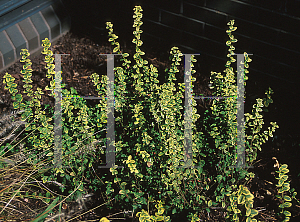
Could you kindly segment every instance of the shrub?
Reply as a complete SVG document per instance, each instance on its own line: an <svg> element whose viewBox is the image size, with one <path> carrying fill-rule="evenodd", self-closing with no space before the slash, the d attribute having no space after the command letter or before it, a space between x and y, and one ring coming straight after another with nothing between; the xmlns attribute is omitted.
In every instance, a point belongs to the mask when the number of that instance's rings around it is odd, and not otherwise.
<svg viewBox="0 0 300 222"><path fill-rule="evenodd" d="M187 209L191 213L187 216L193 221L199 221L197 215L204 210L210 212L211 207L219 206L227 212L226 219L230 221L235 220L256 221L257 210L253 209L253 196L244 183L255 176L246 169L231 167L236 164L235 150L235 142L237 135L235 118L237 110L234 99L237 95L235 74L231 65L236 60L232 57L234 49L231 43L238 42L231 33L236 30L233 19L228 23L229 27L227 31L230 39L225 44L229 46L225 74L211 72L211 89L215 89L214 96L231 98L214 100L211 109L205 112L203 120L199 119L200 115L196 113L196 102L190 93L188 98L192 105L192 109L184 113L182 99L186 87L184 83L173 84L183 55L177 47L172 47L170 53L171 68L166 70L166 83L159 85L157 68L141 57L145 54L140 48L143 43L140 38L142 21L141 7L137 5L134 9L134 38L132 42L136 45L136 52L133 56L135 64L131 66L128 53L122 53L122 67L115 67L115 112L116 132L123 132L118 134L115 142L116 152L116 165L108 170L111 174L95 175L94 167L98 166L104 152L94 146L94 143L101 142L105 144L106 140L104 133L107 121L107 103L105 99L108 80L107 76L100 77L95 73L91 76L101 99L96 107L87 107L84 100L67 98L62 101L64 111L62 115L63 166L58 168L52 164L54 154L52 125L53 107L46 111L47 105L42 112L39 100L43 91L37 87L37 92L33 93L30 79L32 70L28 68L32 63L26 57L30 54L24 49L21 62L26 62L21 72L24 76L25 92L33 100L23 103L22 95L17 94L16 85L12 76L6 73L4 82L12 95L14 108L25 110L22 116L22 121L27 120L26 132L21 135L22 140L25 140L28 163L33 164L43 161L52 167L40 169L42 180L61 180L66 186L59 187L63 193L67 187L71 199L78 196L87 185L94 190L100 189L105 185L105 195L108 201L114 199L120 203L119 208L124 209L132 207L140 218L166 221L170 219L167 215L176 214L172 218ZM246 113L245 129L247 133L246 138L246 164L251 165L257 156L257 150L261 150L261 144L266 142L278 126L271 122L272 127L262 133L263 119L261 107L267 107L272 101L270 96L273 92L269 88L266 99L257 99L251 114ZM49 40L45 39L43 43L48 78L52 78L50 86L45 88L54 96L55 81L53 78L54 70L53 60ZM189 121L192 132L192 153L184 153L185 135L183 131ZM111 44L116 46L112 52L120 54L120 44L115 41L118 37L113 32L112 23L106 22ZM150 216L149 203L159 200L157 216ZM78 97L76 90L71 87L71 91L62 90L63 97ZM246 75L251 60L245 52L244 80L249 79ZM73 109L79 109L78 117L74 117ZM11 145L7 148L12 152L18 151ZM196 59L191 55L191 68ZM196 79L191 77L191 90ZM191 69L186 75L192 75L196 71ZM38 136L32 133L37 130L39 131ZM118 165L125 165L124 168L117 168ZM181 118L183 114L187 115L186 119ZM111 202L108 208L114 207ZM38 154L40 159L34 159ZM143 210L147 205L148 211Z"/></svg>
<svg viewBox="0 0 300 222"><path fill-rule="evenodd" d="M293 198L294 200L297 193L298 192L294 192L293 193L294 189L292 189L290 190L290 185L288 179L288 175L285 175L289 172L288 165L286 164L282 164L279 168L279 170L275 172L278 173L278 177L276 179L278 180L278 184L276 186L278 189L278 194L280 194L275 196L280 200L280 204L279 207L281 210L279 214L278 214L282 220L283 221L289 221L292 213L284 209L289 208L293 205L292 204L291 202ZM291 194L293 191L292 197L292 198L286 193L289 192Z"/></svg>
<svg viewBox="0 0 300 222"><path fill-rule="evenodd" d="M107 194L128 202L128 206L122 202L122 207L126 208L133 204L133 209L141 209L147 202L146 193L153 198L165 201L166 215L180 213L184 208L194 212L201 212L203 208L210 213L210 207L220 205L228 211L227 220L238 220L246 214L247 221L255 221L253 217L259 213L253 208L253 197L248 188L241 184L255 176L246 169L229 168L235 164L235 140L237 136L235 120L236 112L235 102L233 98L222 100L214 100L210 111L205 112L204 120L195 127L195 123L199 117L193 106L192 115L193 144L192 149L193 163L201 168L183 169L175 168L183 165L179 159L186 159L184 151L183 121L180 112L184 89L184 84L178 84L179 92L174 86L175 76L182 54L177 47L173 47L170 52L171 67L166 74L167 82L162 85L158 85L156 70L153 66L147 67L148 62L142 59L143 52L139 47L143 44L140 39L141 29L141 7L137 6L134 10L134 25L136 29L133 33L135 37L132 42L136 44L135 64L131 67L128 65L132 62L123 57L124 66L115 68L117 77L116 98L116 107L127 109L131 107L133 115L127 117L128 125L120 125L129 132L117 143L117 159L127 164L129 169L111 169L111 173L115 176L114 183L107 181L109 187ZM272 101L270 94L274 92L270 89L266 91L267 99L257 99L257 103L253 107L252 114L246 114L245 129L249 131L246 140L246 162L250 166L257 157L257 150L261 150L261 144L266 142L278 126L271 122L271 126L261 134L263 122L261 112L261 107L267 107ZM211 82L216 90L213 95L220 97L236 97L235 77L231 63L237 61L232 57L234 49L232 43L237 42L232 33L236 28L232 19L227 30L230 40L226 42L230 53L226 56L231 59L226 63L226 77L220 73L212 72ZM125 91L128 85L135 86L136 93L128 96L134 98L134 105L124 103ZM119 43L114 40L118 38L113 32L112 24L107 22L111 44L116 46L113 51L120 53ZM244 67L248 69L251 60L245 52L245 60ZM246 206L243 215L238 208L238 204ZM244 80L248 79L246 75L249 71L245 68L244 75ZM195 131L204 125L204 132ZM194 107L196 101L190 98ZM197 60L192 57L191 64ZM191 82L195 82L195 78L191 78ZM191 70L191 75L196 71ZM124 57L128 56L125 52ZM118 194L115 190L119 190Z"/></svg>
<svg viewBox="0 0 300 222"><path fill-rule="evenodd" d="M83 186L88 183L82 179L85 177L93 180L90 170L85 170L88 168L90 169L94 162L100 160L99 155L105 151L95 148L95 144L101 141L96 139L104 136L94 133L97 128L88 115L93 116L98 115L91 111L86 107L86 102L79 99L67 99L62 102L62 106L65 108L62 117L62 130L63 134L62 139L62 151L63 149L62 157L63 163L61 167L57 168L53 163L53 159L55 149L52 147L54 134L52 121L53 119L53 108L46 110L49 105L45 105L45 107L41 112L41 106L39 100L43 93L40 88L37 88L37 92L33 93L31 84L31 69L28 68L31 64L30 60L25 58L29 56L28 50L22 50L22 62L26 63L20 73L24 75L25 89L25 93L33 99L30 101L22 102L23 99L21 94L17 94L16 84L12 82L15 80L10 74L6 73L3 82L7 85L6 89L12 94L12 99L16 101L13 104L15 109L20 108L25 111L22 115L22 121L27 120L25 127L26 132L20 135L21 140L25 142L25 150L27 157L27 163L35 165L43 160L49 166L41 168L42 174L42 181L49 181L47 180L60 181L68 186L59 188L63 193L67 187L70 194L73 188L79 187L78 191L70 198L74 198L83 192ZM54 96L54 92L55 81L53 78L54 70L52 51L47 49L50 47L49 39L45 39L43 45L44 49L43 54L48 54L45 58L48 70L47 77L52 79L50 86L44 89L52 91L51 96ZM76 90L72 88L70 93L67 89L62 91L63 97L78 97ZM6 147L2 146L1 149L4 150L7 148L9 152L14 153L19 151L15 146L10 145ZM72 109L80 109L78 117L74 117ZM93 119L95 124L101 117ZM36 131L40 132L37 134L32 134ZM36 125L38 121L41 125ZM65 87L64 83L61 88Z"/></svg>

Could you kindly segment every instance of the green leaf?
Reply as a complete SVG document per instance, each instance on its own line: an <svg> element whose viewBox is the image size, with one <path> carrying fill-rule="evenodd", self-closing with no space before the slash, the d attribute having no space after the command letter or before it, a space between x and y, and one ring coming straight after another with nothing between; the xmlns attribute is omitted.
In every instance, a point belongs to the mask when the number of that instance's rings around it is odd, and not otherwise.
<svg viewBox="0 0 300 222"><path fill-rule="evenodd" d="M254 216L258 215L258 211L254 209L251 209L251 212L250 217L254 217Z"/></svg>
<svg viewBox="0 0 300 222"><path fill-rule="evenodd" d="M156 216L156 220L159 221L163 221L164 220L164 216Z"/></svg>
<svg viewBox="0 0 300 222"><path fill-rule="evenodd" d="M221 181L223 177L222 175L218 175L217 177L217 181L220 182L221 182Z"/></svg>
<svg viewBox="0 0 300 222"><path fill-rule="evenodd" d="M46 156L53 156L53 152L49 152Z"/></svg>
<svg viewBox="0 0 300 222"><path fill-rule="evenodd" d="M234 213L237 214L242 212L237 208L233 208Z"/></svg>
<svg viewBox="0 0 300 222"><path fill-rule="evenodd" d="M172 214L175 214L176 213L176 209L175 207L172 211Z"/></svg>
<svg viewBox="0 0 300 222"><path fill-rule="evenodd" d="M282 198L286 201L291 201L291 198L289 196L285 196Z"/></svg>
<svg viewBox="0 0 300 222"><path fill-rule="evenodd" d="M114 53L118 51L119 47L115 47L113 50Z"/></svg>
<svg viewBox="0 0 300 222"><path fill-rule="evenodd" d="M238 215L236 214L233 215L233 220L236 221L238 221Z"/></svg>
<svg viewBox="0 0 300 222"><path fill-rule="evenodd" d="M251 213L251 209L249 207L246 211L246 216L249 217Z"/></svg>
<svg viewBox="0 0 300 222"><path fill-rule="evenodd" d="M288 211L284 211L283 213L286 214L284 215L290 217L291 215L292 214Z"/></svg>
<svg viewBox="0 0 300 222"><path fill-rule="evenodd" d="M284 186L280 189L282 189L282 191L287 191L291 188L288 186Z"/></svg>
<svg viewBox="0 0 300 222"><path fill-rule="evenodd" d="M281 180L285 181L289 178L287 177L289 176L280 174L279 176Z"/></svg>
<svg viewBox="0 0 300 222"><path fill-rule="evenodd" d="M164 208L158 208L158 210L157 214L162 215L164 212L165 211Z"/></svg>
<svg viewBox="0 0 300 222"><path fill-rule="evenodd" d="M249 195L245 195L246 200L249 201L253 199L254 198L253 194L250 193Z"/></svg>
<svg viewBox="0 0 300 222"><path fill-rule="evenodd" d="M167 194L172 195L173 193L173 191L167 191Z"/></svg>
<svg viewBox="0 0 300 222"><path fill-rule="evenodd" d="M278 193L283 193L284 192L283 188L280 188L278 191Z"/></svg>
<svg viewBox="0 0 300 222"><path fill-rule="evenodd" d="M19 103L18 102L14 102L13 105L14 109L18 109L19 107Z"/></svg>
<svg viewBox="0 0 300 222"><path fill-rule="evenodd" d="M287 164L283 164L279 169L281 172L283 169L287 169L288 165Z"/></svg>
<svg viewBox="0 0 300 222"><path fill-rule="evenodd" d="M222 205L222 207L225 208L226 206L225 202L223 200Z"/></svg>
<svg viewBox="0 0 300 222"><path fill-rule="evenodd" d="M243 204L245 201L245 196L244 195L240 195L239 197L238 195L238 204Z"/></svg>
<svg viewBox="0 0 300 222"><path fill-rule="evenodd" d="M285 202L284 204L284 208L288 208L292 206L292 203L288 202Z"/></svg>
<svg viewBox="0 0 300 222"><path fill-rule="evenodd" d="M21 94L17 94L15 98L16 98L16 102L17 102L21 103L23 98L22 99L22 95Z"/></svg>
<svg viewBox="0 0 300 222"><path fill-rule="evenodd" d="M212 205L212 200L209 200L208 203L208 207L211 207Z"/></svg>
<svg viewBox="0 0 300 222"><path fill-rule="evenodd" d="M230 28L231 32L238 30L237 29L237 27L234 27Z"/></svg>
<svg viewBox="0 0 300 222"><path fill-rule="evenodd" d="M120 182L121 180L121 178L114 178L114 183Z"/></svg>
<svg viewBox="0 0 300 222"><path fill-rule="evenodd" d="M16 83L12 83L12 87L15 88L17 87L17 84Z"/></svg>

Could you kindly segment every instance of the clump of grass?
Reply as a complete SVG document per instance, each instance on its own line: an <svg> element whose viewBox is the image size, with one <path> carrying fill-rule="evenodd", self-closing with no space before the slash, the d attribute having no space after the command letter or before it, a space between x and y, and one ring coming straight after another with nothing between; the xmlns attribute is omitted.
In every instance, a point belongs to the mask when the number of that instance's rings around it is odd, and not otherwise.
<svg viewBox="0 0 300 222"><path fill-rule="evenodd" d="M21 130L19 127L28 123L24 121L18 121L16 115L24 112L24 110L12 112L5 110L0 116L0 221L40 221L44 219L44 221L53 221L53 219L59 219L59 221L66 221L66 218L71 218L75 219L103 205L98 206L90 210L86 209L78 210L71 210L67 214L62 211L63 206L72 205L71 201L66 201L67 198L76 191L79 187L73 191L66 197L55 192L52 185L56 185L62 187L66 186L56 181L41 181L41 172L50 169L43 169L45 162L42 160L35 164L30 164L28 156L31 153L25 152L24 145L25 144L18 140L18 135L15 135ZM77 197L80 201L79 205L84 205L85 200L81 197ZM9 151L15 146L18 146L19 149L15 149L14 152ZM91 143L88 148L92 149L93 147ZM54 208L59 205L58 209ZM79 214L79 216L73 216ZM22 130L19 134L23 132Z"/></svg>
<svg viewBox="0 0 300 222"><path fill-rule="evenodd" d="M16 132L20 126L27 124L26 122L22 121L16 121L15 119L16 115L25 111L26 110L22 110L20 111L14 111L9 114L10 115L6 114L9 112L3 112L3 113L0 117L0 146L5 142L12 140L14 141L15 133L13 132ZM5 148L2 148L1 146L0 153L0 160L2 160L6 163L11 165L15 165L15 161L11 160L7 158L2 158L2 157L4 154Z"/></svg>

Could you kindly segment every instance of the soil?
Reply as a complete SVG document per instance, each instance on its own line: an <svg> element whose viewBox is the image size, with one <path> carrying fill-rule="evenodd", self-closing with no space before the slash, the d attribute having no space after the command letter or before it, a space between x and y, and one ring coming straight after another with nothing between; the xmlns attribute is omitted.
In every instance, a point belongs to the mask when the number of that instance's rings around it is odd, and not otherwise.
<svg viewBox="0 0 300 222"><path fill-rule="evenodd" d="M59 40L56 45L50 46L54 54L71 54L68 56L62 56L62 82L67 84L65 88L69 90L71 86L76 89L79 95L86 96L97 96L96 88L88 77L95 73L102 75L106 75L106 61L105 56L99 56L99 53L112 53L112 48L110 44L102 41L97 41L86 35L70 32ZM284 155L284 151L278 147L290 145L291 141L284 143L283 139L274 142L270 141L263 145L263 151L258 154L257 162L250 171L255 172L256 176L249 184L250 189L255 196L254 207L261 207L260 216L259 220L264 221L275 221L275 216L274 209L278 209L277 199L275 202L275 183L274 173L276 169L272 166L277 162L271 157ZM46 64L44 61L44 55L34 58L29 57L32 63L31 68L33 69L32 76L32 84L34 92L38 87L43 89L44 95L42 94L41 105L49 104L54 108L54 100L45 89L50 82L46 75ZM153 48L141 48L146 53L145 58L158 68L160 74L165 68L169 67L168 52L157 51ZM31 100L23 92L23 79L20 73L23 64L18 62L0 74L1 82L4 75L7 72L13 76L16 80L18 92L22 94L24 100ZM199 75L200 66L195 64L197 82L194 89L196 95L200 94L211 96L212 91L208 88L209 78L209 73ZM121 212L117 209L109 211L102 208L93 211L81 217L81 221L98 219L105 215ZM8 90L4 90L4 86L2 83L1 88L2 95L0 95L3 102L0 107L2 111L13 110L11 96ZM216 211L212 210L210 214L204 213L200 216L202 221L223 221L222 216ZM73 218L83 212L83 209L79 209L77 202L68 203L65 207ZM99 195L93 195L86 204L88 210L103 203ZM210 105L211 101L200 101L196 103L199 115ZM121 45L121 50L130 54L131 58L135 49L124 42ZM299 177L291 172L291 187L299 188ZM28 200L27 205L32 209L39 209L44 203ZM290 209L294 219L300 215L300 210L299 206L293 205ZM181 66L178 78L178 82L183 82L183 66ZM117 55L115 61L115 67L121 65ZM27 207L19 205L23 212L28 211ZM97 101L88 100L87 103L93 104ZM159 77L161 83L164 80L161 74ZM186 219L182 218L177 221L185 221ZM126 221L132 221L131 218Z"/></svg>

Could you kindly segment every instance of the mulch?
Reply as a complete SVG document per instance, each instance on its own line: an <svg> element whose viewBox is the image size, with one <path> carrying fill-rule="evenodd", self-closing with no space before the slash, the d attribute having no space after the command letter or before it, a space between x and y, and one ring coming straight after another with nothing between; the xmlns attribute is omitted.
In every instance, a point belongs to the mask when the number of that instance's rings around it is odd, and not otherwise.
<svg viewBox="0 0 300 222"><path fill-rule="evenodd" d="M106 60L105 56L100 56L99 53L112 53L112 46L108 43L97 43L88 37L83 35L80 36L70 32L58 41L56 45L50 46L54 54L71 54L62 57L62 82L67 84L65 88L69 90L71 86L76 89L79 95L86 96L97 96L96 89L92 81L89 77L94 73L101 75L106 75ZM278 205L274 198L276 185L270 181L275 182L274 173L276 169L272 166L276 163L271 157L280 155L279 149L271 141L265 145L265 151L259 154L254 170L256 176L249 184L250 189L254 191L255 198L254 207L261 207L260 216L259 220L264 221L275 221L275 216L274 209L278 209ZM44 55L41 55L34 58L29 57L32 63L31 68L33 69L32 76L32 81L33 91L40 87L44 93L41 100L41 105L49 104L54 108L54 98L49 96L49 92L44 89L51 82L46 76L47 69L45 68ZM168 53L164 52L155 51L154 48L141 49L146 53L145 58L158 68L159 73L169 66ZM24 100L31 100L23 93L24 89L23 87L24 83L21 73L23 63L18 62L0 74L1 83L6 72L12 75L16 80L18 92L22 94ZM209 79L209 75L199 75L197 72L196 76L197 80L195 85L194 92L205 95L210 96L212 92L208 87ZM13 111L12 101L10 93L4 89L4 84L1 84L0 91L1 91L0 100L2 100L2 104L0 104L0 112ZM212 210L211 214L203 213L201 220L205 221L222 221L222 215L219 216L217 211ZM200 115L210 103L210 101L206 102L200 101L197 106ZM129 53L131 59L135 48L121 44L121 50ZM102 202L99 198L95 198L87 205L91 208ZM290 210L293 216L300 215L298 206L293 205ZM183 66L181 66L178 82L183 82ZM99 218L100 214L95 214L83 219ZM115 67L121 64L117 55L116 57ZM299 184L299 179L294 176L294 183L295 186ZM74 203L68 207L73 208L78 205ZM195 64L196 71L199 70L199 65ZM158 79L163 80L162 75ZM119 212L117 209L113 212Z"/></svg>
<svg viewBox="0 0 300 222"><path fill-rule="evenodd" d="M89 77L94 73L101 75L106 75L107 69L106 56L101 56L98 54L107 54L112 53L113 48L108 42L100 45L85 37L79 37L69 32L58 40L57 44L50 47L54 55L55 54L69 54L71 55L61 56L62 83L66 83L66 89L70 90L70 87L75 88L79 95L86 96L97 96L97 92L93 82ZM33 58L30 56L28 57L32 63L31 67L32 71L32 81L33 91L35 91L38 87L42 89L43 93L41 100L41 105L50 104L53 108L55 99L49 96L49 90L45 90L45 86L50 85L50 80L46 76L47 70L45 61L44 63L45 55L41 54ZM27 95L23 93L25 83L23 82L24 78L20 72L24 64L25 63L17 62L16 63L1 73L0 76L1 82L6 72L12 75L16 80L18 93L22 94L24 100L31 100ZM146 59L161 71L170 66L166 53L155 52L153 49L149 50L142 48L146 53L143 59ZM1 84L0 91L2 92L0 96L0 109L4 109L13 110L13 101L8 90L4 89L4 84ZM207 85L209 81L208 76L198 77L194 88L194 92L198 93L202 92L209 96L211 92ZM130 54L131 61L135 50L133 46L128 46L121 45L121 50ZM120 66L122 64L119 60L121 56L115 56L115 67ZM183 65L181 65L180 71L180 77L183 81ZM158 79L163 80L161 74ZM160 60L163 56L166 60ZM201 80L203 84L199 84Z"/></svg>

